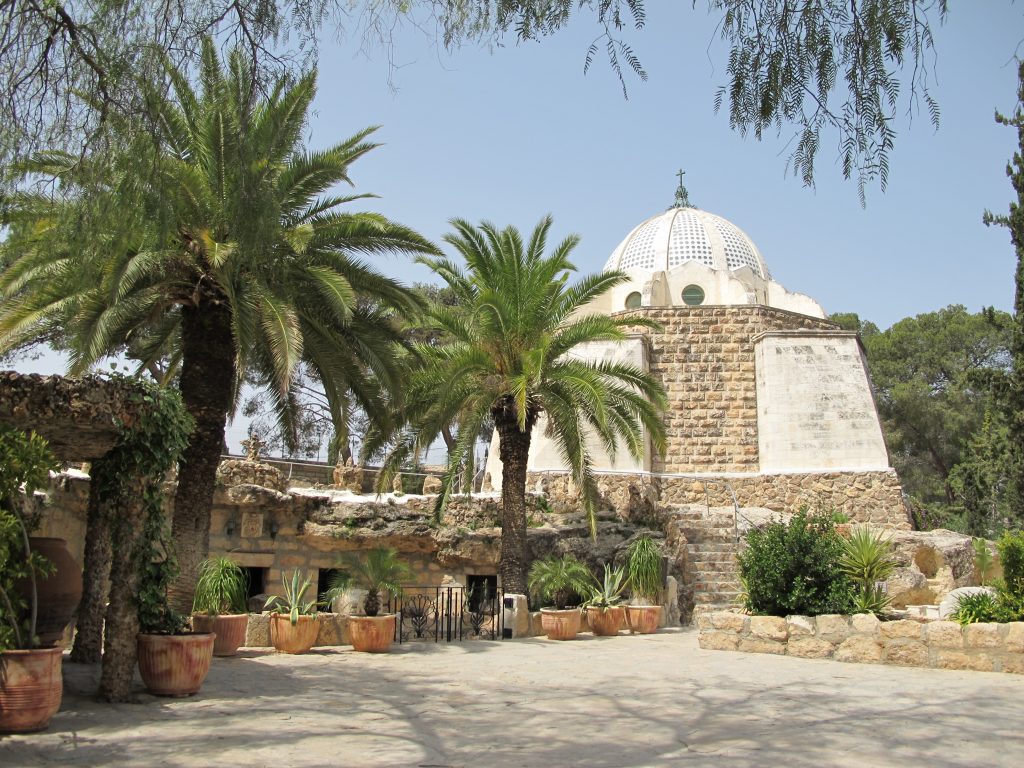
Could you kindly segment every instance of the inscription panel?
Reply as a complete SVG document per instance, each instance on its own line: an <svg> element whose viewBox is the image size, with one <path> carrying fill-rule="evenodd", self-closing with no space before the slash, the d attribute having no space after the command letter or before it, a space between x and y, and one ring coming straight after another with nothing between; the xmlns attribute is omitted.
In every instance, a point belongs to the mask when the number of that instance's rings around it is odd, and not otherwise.
<svg viewBox="0 0 1024 768"><path fill-rule="evenodd" d="M888 468L888 459L860 348L855 337L849 335L770 333L758 339L755 348L760 466L766 472L884 469Z"/></svg>

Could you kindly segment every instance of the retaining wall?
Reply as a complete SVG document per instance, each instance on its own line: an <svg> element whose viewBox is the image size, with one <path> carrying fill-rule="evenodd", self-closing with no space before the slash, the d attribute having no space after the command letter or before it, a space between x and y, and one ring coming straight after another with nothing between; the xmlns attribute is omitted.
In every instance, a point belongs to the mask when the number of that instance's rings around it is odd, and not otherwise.
<svg viewBox="0 0 1024 768"><path fill-rule="evenodd" d="M704 615L698 621L700 646L705 649L765 653L851 662L1024 674L1024 622L1004 623L978 623L963 627L952 621L921 622L909 620L883 622L871 614L775 617L769 616L749 616L725 611Z"/></svg>

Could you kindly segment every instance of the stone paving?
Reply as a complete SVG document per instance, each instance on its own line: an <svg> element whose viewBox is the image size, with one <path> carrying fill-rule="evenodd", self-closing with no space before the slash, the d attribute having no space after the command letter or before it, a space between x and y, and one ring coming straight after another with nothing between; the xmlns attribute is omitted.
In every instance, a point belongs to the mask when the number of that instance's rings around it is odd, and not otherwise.
<svg viewBox="0 0 1024 768"><path fill-rule="evenodd" d="M268 766L274 768L336 766L661 766L1020 766L1024 755L1024 676L885 667L699 649L694 630L666 630L650 636L581 639L563 644L543 639L445 644L405 644L386 655L356 654L347 647L322 649L296 658L251 649L232 659L217 659L200 695L185 699L161 699L140 693L134 704L104 705L91 700L98 669L65 664L65 705L45 733L0 738L0 766Z"/></svg>

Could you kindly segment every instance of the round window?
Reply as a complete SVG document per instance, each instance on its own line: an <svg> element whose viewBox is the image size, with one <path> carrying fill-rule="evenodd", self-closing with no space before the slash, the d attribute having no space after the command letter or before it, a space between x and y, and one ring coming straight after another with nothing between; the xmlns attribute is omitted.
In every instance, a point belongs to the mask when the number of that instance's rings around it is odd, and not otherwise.
<svg viewBox="0 0 1024 768"><path fill-rule="evenodd" d="M701 287L695 284L692 284L685 287L682 293L683 302L687 305L692 306L697 306L703 304L705 297L705 292Z"/></svg>
<svg viewBox="0 0 1024 768"><path fill-rule="evenodd" d="M627 296L625 302L625 309L636 309L641 307L642 298L640 293L634 291Z"/></svg>

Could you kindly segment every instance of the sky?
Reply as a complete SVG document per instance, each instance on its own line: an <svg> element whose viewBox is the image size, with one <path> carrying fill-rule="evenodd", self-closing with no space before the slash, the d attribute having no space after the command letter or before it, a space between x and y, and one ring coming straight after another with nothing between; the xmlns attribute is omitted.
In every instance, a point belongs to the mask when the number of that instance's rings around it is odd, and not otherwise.
<svg viewBox="0 0 1024 768"><path fill-rule="evenodd" d="M307 138L311 148L327 147L372 124L381 126L374 138L384 144L351 167L355 191L380 195L353 208L377 211L440 242L452 217L514 225L526 233L548 212L555 218L552 243L573 232L583 238L572 259L583 274L599 270L617 245L637 224L671 206L680 167L693 205L733 221L757 244L774 278L790 290L811 295L829 312L854 312L884 328L905 317L960 303L973 312L987 306L1012 309L1014 256L1006 229L983 226L982 211L1005 212L1013 192L1004 170L1016 147L1016 132L993 122L996 108L1009 113L1016 103L1017 76L1014 56L1024 51L1024 4L987 0L953 4L945 25L936 29L933 93L941 108L941 127L935 131L924 113L907 118L902 100L887 191L869 185L866 208L860 205L856 182L842 180L835 135L824 136L813 190L785 171L790 131L758 142L730 130L727 112L714 113L714 93L726 80L727 51L715 32L715 19L686 2L649 3L646 28L625 33L649 75L647 83L627 75L628 97L600 54L587 74L582 73L586 51L599 29L586 15L544 42L442 50L433 37L409 25L395 31L391 52L325 31L321 45L318 90ZM429 271L397 255L374 261L379 270L407 282L432 280ZM59 360L51 357L18 365L20 371L63 372ZM241 418L228 429L231 446L246 435Z"/></svg>
<svg viewBox="0 0 1024 768"><path fill-rule="evenodd" d="M887 192L868 186L866 208L861 208L855 182L842 180L835 135L823 138L815 190L785 172L790 131L758 142L730 130L727 111L713 112L715 91L726 79L727 51L715 32L715 19L684 2L648 4L648 25L626 36L650 76L646 83L627 76L629 99L624 101L618 81L600 54L586 77L582 71L585 54L598 29L585 15L551 39L492 50L468 47L446 53L413 29L400 30L395 39L394 72L381 49L360 55L352 41L324 42L310 142L325 147L368 125L381 125L376 137L385 144L352 167L356 189L382 195L372 208L439 240L452 216L530 230L545 213L553 214L556 234L578 233L583 238L573 260L582 272L597 271L634 226L671 205L680 167L693 204L734 222L758 245L775 279L791 290L812 295L828 312L853 311L885 328L904 317L959 303L974 311L986 306L1011 308L1014 256L1006 230L982 225L983 210L1006 211L1012 191L1004 169L1016 146L1016 132L993 122L995 108L1010 111L1016 102L1016 52L1024 35L1024 6L1000 0L954 4L945 25L937 30L934 94L942 111L940 129L934 131L925 113L906 120L902 103ZM401 259L382 259L380 269L407 280L431 280L428 272Z"/></svg>

